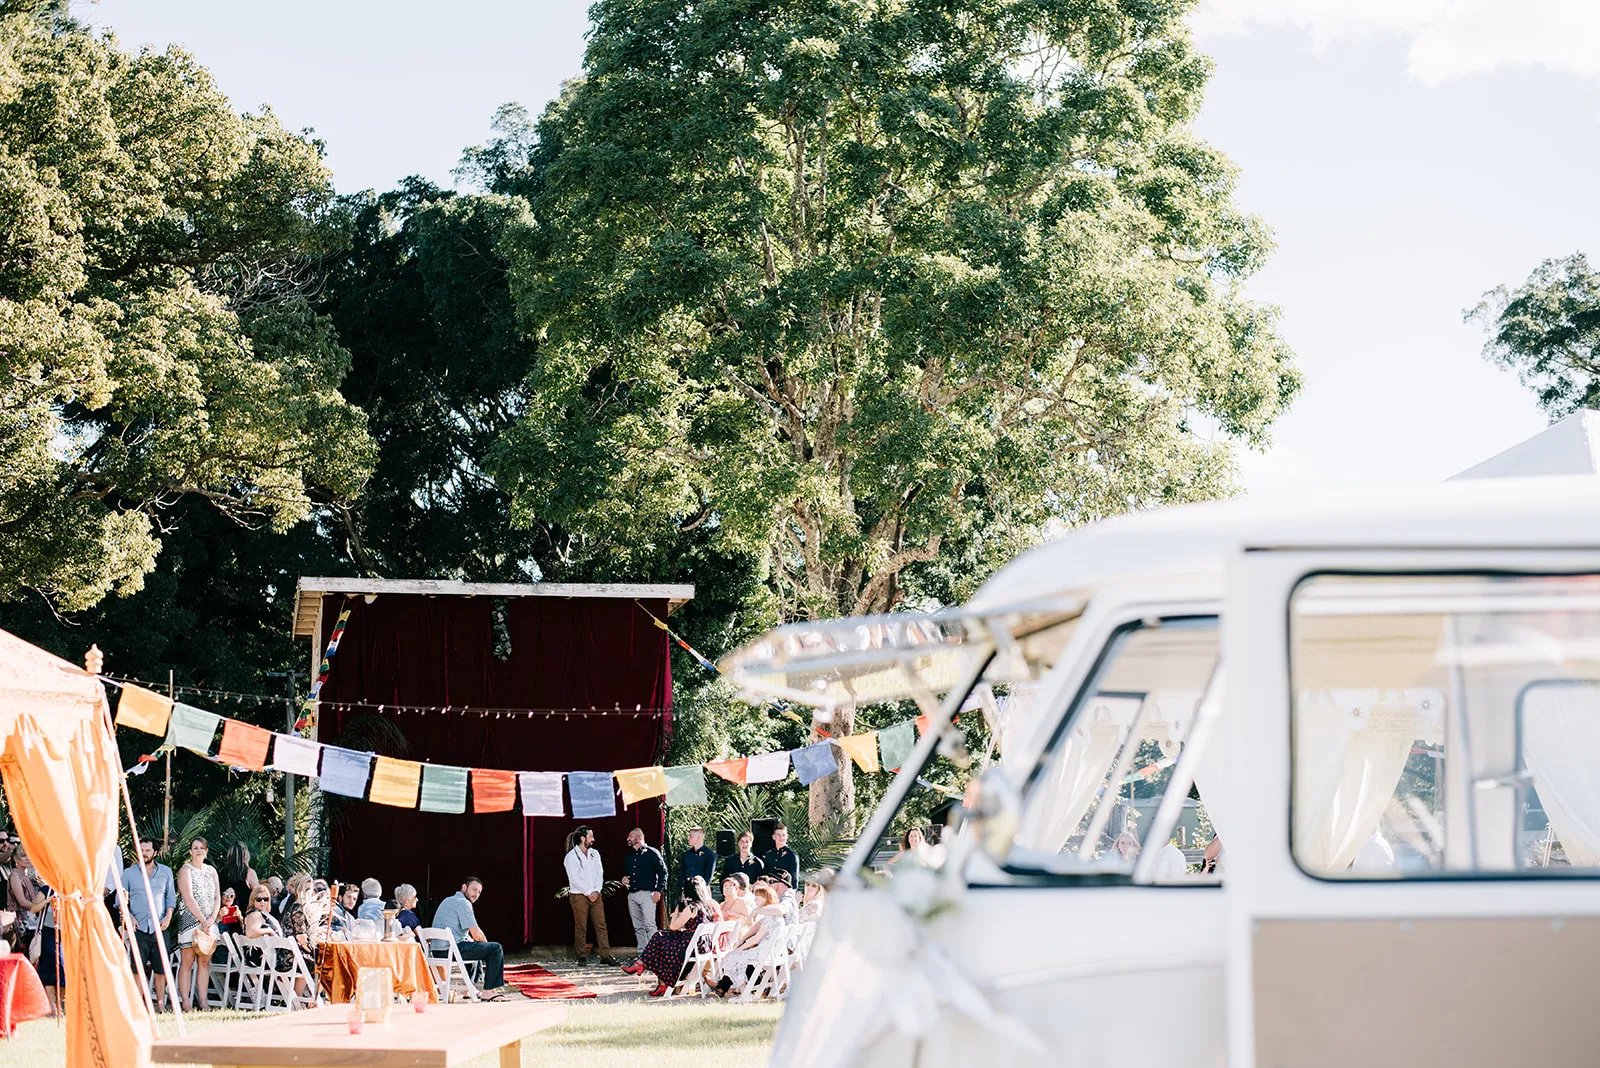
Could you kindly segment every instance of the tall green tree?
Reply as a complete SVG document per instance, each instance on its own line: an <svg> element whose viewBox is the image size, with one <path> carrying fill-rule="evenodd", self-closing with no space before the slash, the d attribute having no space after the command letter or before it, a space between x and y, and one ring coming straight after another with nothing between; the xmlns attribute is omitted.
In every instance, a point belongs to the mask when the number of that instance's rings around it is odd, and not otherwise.
<svg viewBox="0 0 1600 1068"><path fill-rule="evenodd" d="M1265 227L1232 206L1233 168L1190 130L1210 64L1190 46L1186 2L916 1L901 3L604 0L596 5L584 73L542 117L533 139L514 129L477 156L496 191L524 195L532 211L507 237L519 310L540 345L525 386L526 408L490 460L522 524L556 523L621 560L704 526L723 544L759 556L786 618L886 611L910 596L959 597L1048 525L1230 491L1232 441L1259 444L1300 383L1272 310L1242 298L1238 287L1268 252ZM505 143L532 146L522 168Z"/></svg>
<svg viewBox="0 0 1600 1068"><path fill-rule="evenodd" d="M621 562L704 528L722 545L758 558L780 614L788 619L889 611L904 601L955 601L1052 523L1076 524L1119 511L1230 493L1234 444L1260 445L1301 383L1271 308L1246 300L1240 288L1270 249L1265 226L1233 206L1233 167L1191 131L1210 66L1188 38L1189 0L1014 0L863 2L848 0L599 0L581 79L570 84L531 132L509 120L498 142L470 156L495 191L524 196L532 211L506 237L519 313L540 345L525 386L526 408L489 461L521 524L556 523ZM813 814L849 807L849 774L831 779Z"/></svg>
<svg viewBox="0 0 1600 1068"><path fill-rule="evenodd" d="M1523 383L1534 391L1541 407L1553 420L1583 408L1600 407L1600 275L1593 271L1581 251L1560 259L1547 259L1516 289L1500 286L1486 293L1480 303L1466 313L1467 321L1482 324L1489 336L1484 348L1485 359L1517 372Z"/></svg>
<svg viewBox="0 0 1600 1068"><path fill-rule="evenodd" d="M199 497L238 521L283 530L308 515L315 501L348 499L360 488L371 458L363 418L338 392L348 356L308 300L309 267L325 250L331 187L316 143L285 130L271 114L236 115L205 70L181 50L130 55L59 13L66 5L12 1L0 8L0 599L34 589L60 609L83 609L113 591L134 592L155 563L162 526L180 498Z"/></svg>

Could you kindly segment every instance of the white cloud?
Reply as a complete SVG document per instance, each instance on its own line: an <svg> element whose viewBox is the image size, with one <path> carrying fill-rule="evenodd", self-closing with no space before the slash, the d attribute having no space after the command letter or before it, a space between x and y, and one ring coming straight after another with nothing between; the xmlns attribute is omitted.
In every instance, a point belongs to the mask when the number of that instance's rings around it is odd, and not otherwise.
<svg viewBox="0 0 1600 1068"><path fill-rule="evenodd" d="M1409 40L1408 74L1431 86L1452 78L1512 67L1540 67L1581 77L1600 75L1600 3L1595 0L1204 0L1193 23L1200 38L1246 32L1254 26L1291 27L1308 31L1319 48L1346 37L1380 34Z"/></svg>

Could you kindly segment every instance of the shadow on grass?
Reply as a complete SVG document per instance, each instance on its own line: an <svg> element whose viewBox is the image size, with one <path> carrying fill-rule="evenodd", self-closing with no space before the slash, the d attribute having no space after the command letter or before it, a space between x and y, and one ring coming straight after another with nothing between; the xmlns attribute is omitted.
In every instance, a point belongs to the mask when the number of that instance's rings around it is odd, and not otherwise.
<svg viewBox="0 0 1600 1068"><path fill-rule="evenodd" d="M603 1021L569 1023L545 1033L548 1044L574 1049L586 1047L611 1050L673 1047L678 1052L699 1048L710 1050L734 1044L769 1045L775 1036L777 1021L773 1019L693 1020L681 1019L648 1024L630 1023L608 1028Z"/></svg>

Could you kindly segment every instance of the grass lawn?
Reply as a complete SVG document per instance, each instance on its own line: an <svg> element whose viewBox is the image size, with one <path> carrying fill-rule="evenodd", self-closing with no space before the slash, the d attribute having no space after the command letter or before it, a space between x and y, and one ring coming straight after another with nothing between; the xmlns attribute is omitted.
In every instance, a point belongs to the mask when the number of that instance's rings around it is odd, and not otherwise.
<svg viewBox="0 0 1600 1068"><path fill-rule="evenodd" d="M568 1020L560 1027L535 1036L523 1044L523 1065L540 1066L581 1064L588 1068L637 1068L641 1064L694 1064L696 1068L748 1068L765 1062L782 1007L773 1004L734 1005L685 999L664 1003L624 1002L568 1002ZM64 1063L64 1033L54 1020L24 1022L10 1041L0 1040L0 1068L43 1068ZM191 1020L190 1031L255 1016L249 1013L209 1012ZM491 1053L469 1062L470 1068L498 1068L497 1054ZM161 1019L162 1035L175 1033L170 1015Z"/></svg>

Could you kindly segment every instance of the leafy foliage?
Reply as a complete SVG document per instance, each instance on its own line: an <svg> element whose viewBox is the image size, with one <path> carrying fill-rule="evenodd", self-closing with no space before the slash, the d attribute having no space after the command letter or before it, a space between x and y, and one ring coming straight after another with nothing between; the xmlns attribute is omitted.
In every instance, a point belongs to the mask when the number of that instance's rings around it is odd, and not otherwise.
<svg viewBox="0 0 1600 1068"><path fill-rule="evenodd" d="M317 144L285 131L271 114L235 115L207 72L180 50L131 56L61 16L58 5L10 4L0 11L0 597L31 586L67 610L90 606L112 590L136 591L155 562L162 511L183 495L199 495L242 521L265 520L279 532L308 515L313 498L352 496L365 477L371 454L362 415L337 392L348 361L327 320L313 313L306 298L306 264L322 249L331 190Z"/></svg>
<svg viewBox="0 0 1600 1068"><path fill-rule="evenodd" d="M501 113L501 139L466 160L493 192L524 196L531 207L503 243L519 314L540 345L525 386L526 408L489 457L520 525L560 524L626 569L689 531L709 531L717 547L756 558L782 618L887 611L907 598L955 601L1053 521L1075 523L1144 505L1228 493L1231 446L1190 432L1198 417L1236 439L1258 444L1300 383L1270 310L1237 292L1269 248L1264 227L1232 206L1232 167L1190 132L1209 64L1189 44L1183 2L1082 4L1054 1L863 5L837 0L776 3L604 0L596 5L584 72L531 130L515 111Z"/></svg>
<svg viewBox="0 0 1600 1068"><path fill-rule="evenodd" d="M1544 261L1519 288L1509 289L1502 285L1488 292L1477 306L1466 313L1467 321L1480 323L1490 333L1483 355L1493 363L1517 371L1523 383L1534 391L1543 410L1554 420L1580 409L1600 406L1600 275L1592 270L1582 252Z"/></svg>

